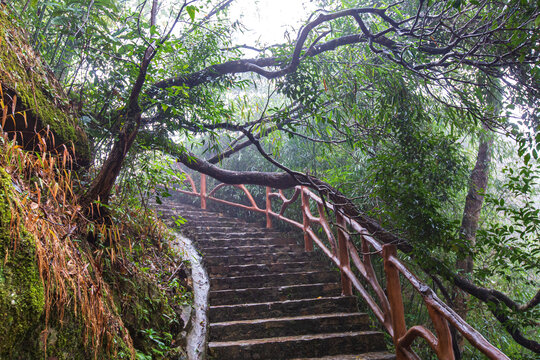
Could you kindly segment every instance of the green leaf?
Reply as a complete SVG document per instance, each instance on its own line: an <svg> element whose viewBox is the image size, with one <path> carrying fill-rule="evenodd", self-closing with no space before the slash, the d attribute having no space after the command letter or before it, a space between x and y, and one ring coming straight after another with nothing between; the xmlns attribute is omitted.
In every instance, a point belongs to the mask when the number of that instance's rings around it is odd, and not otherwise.
<svg viewBox="0 0 540 360"><path fill-rule="evenodd" d="M192 21L194 21L195 17L195 13L199 11L199 10L196 6L190 5L186 7L186 10Z"/></svg>
<svg viewBox="0 0 540 360"><path fill-rule="evenodd" d="M529 153L525 154L524 158L524 162L527 166L529 162L530 161L531 155L532 154Z"/></svg>

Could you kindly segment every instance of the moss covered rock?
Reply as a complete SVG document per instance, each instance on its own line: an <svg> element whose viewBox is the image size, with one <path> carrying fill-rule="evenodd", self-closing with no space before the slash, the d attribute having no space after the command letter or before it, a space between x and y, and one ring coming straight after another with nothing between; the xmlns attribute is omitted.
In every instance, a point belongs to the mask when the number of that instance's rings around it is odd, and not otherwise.
<svg viewBox="0 0 540 360"><path fill-rule="evenodd" d="M13 233L12 210L13 187L10 175L0 168L0 320L0 359L15 359L22 358L20 354L21 351L27 354L37 351L37 342L27 342L28 334L34 331L41 321L44 310L44 288L37 268L35 251L36 243L34 237L22 228L16 229ZM12 236L14 232L19 236Z"/></svg>
<svg viewBox="0 0 540 360"><path fill-rule="evenodd" d="M91 157L88 139L83 130L79 127L77 119L71 114L69 101L60 84L28 43L26 33L14 24L8 10L5 5L0 4L0 82L5 99L11 99L15 104L15 119L9 119L4 125L4 130L9 131L17 130L19 138L28 149L35 146L35 131L50 129L55 139L49 141L48 148L58 148L65 144L70 150L74 145L76 162L81 165L88 165Z"/></svg>
<svg viewBox="0 0 540 360"><path fill-rule="evenodd" d="M94 349L90 346L86 346L85 335L85 324L81 316L74 314L72 306L65 306L62 317L55 307L51 307L47 325L45 318L45 290L39 272L36 255L36 238L16 222L16 215L18 211L14 199L14 188L11 177L4 169L0 167L0 360L55 359L59 360L82 359L94 359ZM129 359L129 352L119 338L113 340L119 343L118 349L126 355L105 353L103 348L98 350L98 359Z"/></svg>

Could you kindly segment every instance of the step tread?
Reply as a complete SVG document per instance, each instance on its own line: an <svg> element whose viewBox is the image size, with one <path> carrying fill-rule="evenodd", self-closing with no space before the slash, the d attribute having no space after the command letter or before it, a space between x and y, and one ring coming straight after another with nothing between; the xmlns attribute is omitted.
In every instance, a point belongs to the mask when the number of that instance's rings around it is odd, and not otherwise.
<svg viewBox="0 0 540 360"><path fill-rule="evenodd" d="M223 322L219 322L211 323L211 327L219 327L235 325L242 324L255 324L275 322L282 322L304 320L311 320L332 318L343 317L366 316L366 313L356 312L350 313L327 313L323 314L307 315L287 317L283 317L267 318L247 320L239 320Z"/></svg>
<svg viewBox="0 0 540 360"><path fill-rule="evenodd" d="M271 286L267 287L229 289L223 290L212 290L209 292L210 304L236 304L248 302L252 298L265 299L268 301L277 301L324 296L339 296L341 293L341 285L333 282L329 283L324 283L300 284Z"/></svg>
<svg viewBox="0 0 540 360"><path fill-rule="evenodd" d="M303 257L308 257L309 254L305 252L301 251L289 251L285 252L281 252L278 254L282 255L283 254L294 255L300 255ZM228 255L221 255L223 256L215 255L210 255L212 256L207 256L204 258L229 258L232 256ZM237 255L232 255L235 257L245 257L246 255L247 254L241 254ZM257 256L259 255L253 254L248 255L249 256ZM269 256L266 254L260 254L266 257L267 256ZM251 265L249 263L245 265Z"/></svg>
<svg viewBox="0 0 540 360"><path fill-rule="evenodd" d="M315 265L320 266L325 266L320 263L314 260L315 261L295 261L275 263L257 263L249 264L227 265L213 265L213 267L224 267L229 268L230 271L234 270L241 271L247 269L253 269L253 270L257 269L266 270L266 267L279 265L283 267L292 266L306 266L306 267Z"/></svg>
<svg viewBox="0 0 540 360"><path fill-rule="evenodd" d="M391 360L395 359L395 354L387 352L368 352L370 353L365 353L357 355L352 355L348 354L327 356L315 358L296 358L291 360Z"/></svg>
<svg viewBox="0 0 540 360"><path fill-rule="evenodd" d="M336 301L341 300L339 299L353 298L353 296L339 296L335 297L322 297L302 299L297 299L281 301L262 302L254 303L233 304L229 305L213 305L209 308L222 309L237 307L261 306L264 305L271 306L274 304L286 304L293 303L308 302L327 301L331 300Z"/></svg>
<svg viewBox="0 0 540 360"><path fill-rule="evenodd" d="M250 288L224 289L226 290L211 290L210 293L214 293L219 294L217 293L236 292L240 292L254 290L274 289L279 290L286 290L292 288L303 287L320 286L331 285L335 285L339 287L339 284L325 282L325 283L296 284L277 286L260 287ZM312 298L307 298L310 299Z"/></svg>
<svg viewBox="0 0 540 360"><path fill-rule="evenodd" d="M314 274L325 274L340 275L336 271L330 270L316 270L314 271L288 272L265 273L261 274L257 274L241 276L228 276L212 277L212 280L232 280L254 278L267 278L285 276L302 276ZM305 284L304 282L299 284Z"/></svg>
<svg viewBox="0 0 540 360"><path fill-rule="evenodd" d="M307 341L319 339L326 339L361 336L364 335L380 334L380 332L374 331L351 331L349 332L330 333L314 334L301 335L278 337L267 338L257 339L250 339L231 341L226 341L222 342L214 341L209 342L209 347L243 346L255 345L256 344L275 343L291 341Z"/></svg>

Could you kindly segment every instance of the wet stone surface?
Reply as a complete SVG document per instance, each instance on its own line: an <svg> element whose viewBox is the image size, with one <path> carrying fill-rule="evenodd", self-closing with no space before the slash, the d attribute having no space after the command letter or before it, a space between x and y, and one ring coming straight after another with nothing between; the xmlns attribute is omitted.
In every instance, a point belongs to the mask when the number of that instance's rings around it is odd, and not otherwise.
<svg viewBox="0 0 540 360"><path fill-rule="evenodd" d="M161 206L164 216L181 215L188 221L181 229L194 243L202 257L202 263L208 273L210 287L208 295L208 313L209 327L208 359L230 360L243 359L328 359L388 360L396 358L387 352L383 334L373 330L368 315L358 312L357 298L340 296L340 274L303 249L290 234L285 234L221 214L202 210L170 200Z"/></svg>

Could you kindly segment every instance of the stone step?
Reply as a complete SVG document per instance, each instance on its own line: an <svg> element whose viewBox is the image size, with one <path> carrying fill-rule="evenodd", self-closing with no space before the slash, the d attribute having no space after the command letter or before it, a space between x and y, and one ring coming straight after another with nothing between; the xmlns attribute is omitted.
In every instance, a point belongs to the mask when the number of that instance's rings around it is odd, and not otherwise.
<svg viewBox="0 0 540 360"><path fill-rule="evenodd" d="M304 270L324 269L328 267L323 263L315 260L313 261L289 262L283 263L250 264L230 265L229 266L223 265L208 266L207 270L209 274L220 274L223 276L233 276L263 274L275 273L298 272Z"/></svg>
<svg viewBox="0 0 540 360"><path fill-rule="evenodd" d="M229 227L239 226L243 228L249 228L250 224L249 223L232 219L213 217L204 216L196 217L185 217L182 213L182 217L186 220L185 226L193 228L202 227L209 227L213 228L222 226Z"/></svg>
<svg viewBox="0 0 540 360"><path fill-rule="evenodd" d="M196 215L186 215L185 213L179 212L183 215L181 216L188 221L188 223L194 226L206 226L223 225L234 226L235 224L239 224L243 226L247 226L250 224L247 222L242 220L232 219L227 217L208 215L204 214Z"/></svg>
<svg viewBox="0 0 540 360"><path fill-rule="evenodd" d="M334 282L338 282L340 278L339 272L333 271L315 271L305 272L275 274L255 275L231 277L210 277L210 288L213 290L240 289L247 288L276 286L281 285L308 284Z"/></svg>
<svg viewBox="0 0 540 360"><path fill-rule="evenodd" d="M218 256L204 256L203 261L207 266L224 265L239 265L243 264L247 265L252 264L265 264L281 262L297 262L306 261L313 257L311 254L304 252L283 252L276 254L266 254L248 255L250 256L242 255Z"/></svg>
<svg viewBox="0 0 540 360"><path fill-rule="evenodd" d="M189 223L200 226L207 226L229 224L229 226L233 226L235 224L239 224L243 226L262 227L258 224L252 224L245 221L228 217L222 214L216 213L194 212L187 212L181 209L173 207L160 207L158 212L165 216L175 215L176 216L180 216L188 221Z"/></svg>
<svg viewBox="0 0 540 360"><path fill-rule="evenodd" d="M345 297L341 296L339 297L329 297L309 299L293 300L259 303L254 303L227 305L210 306L209 311L209 320L211 323L220 322L257 319L290 316L294 316L342 312L358 312L356 298L352 296Z"/></svg>
<svg viewBox="0 0 540 360"><path fill-rule="evenodd" d="M208 256L229 255L245 255L245 256L261 254L273 254L293 252L300 252L304 250L297 245L290 244L284 245L276 244L278 245L256 246L241 246L219 247L214 247L198 248L200 252L204 255Z"/></svg>
<svg viewBox="0 0 540 360"><path fill-rule="evenodd" d="M385 348L385 344L383 334L379 332L369 331L360 331L356 332L347 332L305 335L282 337L219 342L209 342L210 355L217 359L238 360L244 359L248 360L259 359L289 359L301 356L306 357L317 357L340 354L352 354L370 351L379 351Z"/></svg>
<svg viewBox="0 0 540 360"><path fill-rule="evenodd" d="M221 240L230 239L258 238L281 238L281 233L262 231L257 231L253 230L243 232L239 231L233 232L221 232L217 231L201 232L192 232L196 240L200 238Z"/></svg>
<svg viewBox="0 0 540 360"><path fill-rule="evenodd" d="M201 232L208 231L215 231L217 230L225 232L232 231L232 232L237 231L250 231L254 230L259 231L264 231L275 232L275 230L269 229L263 227L258 224L244 223L228 223L218 222L211 226L206 223L202 223L196 222L191 225L191 228Z"/></svg>
<svg viewBox="0 0 540 360"><path fill-rule="evenodd" d="M337 297L341 295L341 286L337 283L322 283L318 284L308 284L281 286L272 287L240 289L209 291L209 301L210 305L230 305L247 303L268 302L273 302L291 300L296 300L308 298L329 297Z"/></svg>
<svg viewBox="0 0 540 360"><path fill-rule="evenodd" d="M292 336L305 334L334 333L346 331L358 331L369 330L370 320L367 314L363 313L337 313L333 314L323 314L288 317L237 321L214 323L210 324L210 341L228 341L277 337Z"/></svg>
<svg viewBox="0 0 540 360"><path fill-rule="evenodd" d="M223 227L237 227L240 229L254 229L247 223L241 223L231 220L221 219L223 220L204 220L200 221L195 219L188 218L183 226L187 229L189 229L192 231L200 231L202 234L205 231L203 227L209 226L215 230L215 229ZM203 229L197 229L201 227Z"/></svg>
<svg viewBox="0 0 540 360"><path fill-rule="evenodd" d="M225 220L231 222L248 224L243 220L232 218L222 213L213 212L201 210L199 211L195 211L185 210L177 208L172 207L168 209L165 209L165 211L177 211L181 213L184 218L188 219L207 220L214 221Z"/></svg>
<svg viewBox="0 0 540 360"><path fill-rule="evenodd" d="M284 244L293 245L297 245L297 242L291 239L287 238L263 237L248 237L237 239L210 239L202 237L198 239L194 239L194 243L196 244L197 248L202 249L209 247L219 247L242 246L259 246Z"/></svg>
<svg viewBox="0 0 540 360"><path fill-rule="evenodd" d="M388 352L369 352L357 355L346 355L344 354L327 356L314 358L297 358L293 360L396 360L396 355Z"/></svg>

